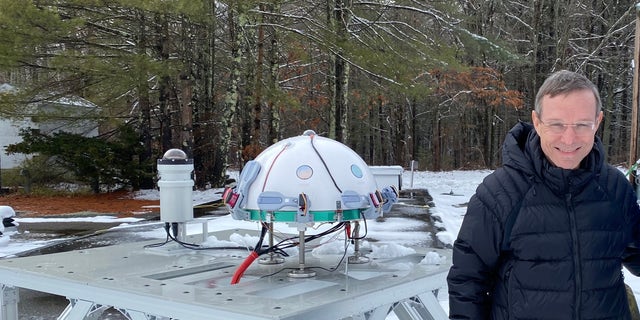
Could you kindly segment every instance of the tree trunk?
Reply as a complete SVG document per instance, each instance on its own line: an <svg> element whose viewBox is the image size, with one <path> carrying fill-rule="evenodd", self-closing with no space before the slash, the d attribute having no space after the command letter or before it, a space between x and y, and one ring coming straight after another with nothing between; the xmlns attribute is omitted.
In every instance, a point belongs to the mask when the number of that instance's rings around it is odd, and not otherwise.
<svg viewBox="0 0 640 320"><path fill-rule="evenodd" d="M279 47L280 47L278 30L274 27L269 28L271 40L268 53L269 77L269 101L270 121L268 135L268 145L275 143L281 139L280 133L281 129L281 122L280 109L281 105L280 92L280 87L278 83L279 79ZM269 15L267 18L271 25L277 25L280 23L277 18L277 14L280 14L280 3L274 3L269 8L273 15Z"/></svg>
<svg viewBox="0 0 640 320"><path fill-rule="evenodd" d="M220 140L214 168L220 173L215 185L222 186L226 178L225 171L228 160L228 155L230 148L230 144L232 140L235 117L237 110L239 98L239 90L238 86L241 75L242 47L238 22L238 16L233 14L238 12L234 10L229 10L228 16L229 26L229 40L231 44L231 48L232 62L230 71L231 75L229 84L225 94L224 104L219 131Z"/></svg>
<svg viewBox="0 0 640 320"><path fill-rule="evenodd" d="M256 145L257 150L263 149L265 147L266 137L263 136L262 131L262 123L261 125L262 118L263 84L264 45L264 29L263 22L264 18L262 13L258 15L259 18L257 28L257 53L256 64L254 70L254 78L255 80L253 94L253 106L251 115L253 124L252 127L252 143ZM265 4L261 2L259 5L260 12L264 12L265 8Z"/></svg>
<svg viewBox="0 0 640 320"><path fill-rule="evenodd" d="M137 11L139 24L138 33L137 53L140 61L137 76L138 118L140 134L143 150L140 154L139 159L139 163L148 163L153 164L152 160L153 154L153 146L151 122L151 103L149 93L149 88L147 82L148 73L144 60L148 43L145 14L141 11ZM133 188L152 189L155 184L153 178L153 173L155 166L151 165L146 167L145 173L138 182L134 182Z"/></svg>
<svg viewBox="0 0 640 320"><path fill-rule="evenodd" d="M195 53L196 65L201 64L202 68L196 72L197 93L196 98L197 107L194 113L194 170L196 177L196 187L202 189L208 186L221 187L222 183L221 179L226 173L227 163L221 163L216 168L216 160L215 155L219 153L219 149L221 144L215 123L214 110L215 102L214 98L215 90L215 31L217 27L215 0L207 3L206 21L198 30L198 39Z"/></svg>
<svg viewBox="0 0 640 320"><path fill-rule="evenodd" d="M337 141L348 143L348 121L349 119L348 104L349 65L342 56L345 53L340 49L335 55L334 73L335 77L335 121L337 121L335 137ZM336 0L334 13L335 17L336 34L338 41L338 48L343 43L347 44L349 35L348 32L348 25L350 18L351 0Z"/></svg>

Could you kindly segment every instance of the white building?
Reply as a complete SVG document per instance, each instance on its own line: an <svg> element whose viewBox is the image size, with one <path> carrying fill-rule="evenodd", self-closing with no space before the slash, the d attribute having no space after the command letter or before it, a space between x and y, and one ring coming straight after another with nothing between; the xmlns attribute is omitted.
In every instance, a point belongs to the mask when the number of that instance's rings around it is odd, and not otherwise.
<svg viewBox="0 0 640 320"><path fill-rule="evenodd" d="M94 116L99 107L83 98L71 96L69 97L62 97L43 101L28 107L36 109L41 116L34 116L19 120L17 119L0 118L0 168L5 169L15 168L21 164L29 156L24 154L6 154L6 146L17 143L21 141L20 130L26 128L38 129L43 133L65 132L83 135L89 137L97 136L99 123ZM0 84L0 94L11 94L17 91L13 86L6 84Z"/></svg>

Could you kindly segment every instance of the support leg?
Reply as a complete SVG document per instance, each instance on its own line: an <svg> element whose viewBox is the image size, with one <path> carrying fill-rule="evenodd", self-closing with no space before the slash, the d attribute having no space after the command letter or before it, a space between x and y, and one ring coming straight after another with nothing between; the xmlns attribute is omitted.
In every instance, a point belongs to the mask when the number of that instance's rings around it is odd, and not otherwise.
<svg viewBox="0 0 640 320"><path fill-rule="evenodd" d="M428 292L417 295L422 304L431 315L432 319L436 320L443 319L448 319L448 315L440 304L440 303L437 299L437 291L432 292Z"/></svg>
<svg viewBox="0 0 640 320"><path fill-rule="evenodd" d="M353 255L348 257L348 263L351 264L362 264L367 263L371 260L370 259L361 253L360 248L360 240L361 242L359 230L360 226L358 221L355 221L354 224L353 238L354 244L354 253Z"/></svg>
<svg viewBox="0 0 640 320"><path fill-rule="evenodd" d="M392 304L386 304L382 306L381 306L366 313L366 319L369 320L385 320L387 317L391 308Z"/></svg>
<svg viewBox="0 0 640 320"><path fill-rule="evenodd" d="M259 262L261 264L265 264L269 265L274 264L280 264L284 263L284 258L280 256L280 254L273 252L269 252L266 257L260 259ZM271 249L274 245L273 224L273 223L274 222L268 222L268 236L269 246Z"/></svg>
<svg viewBox="0 0 640 320"><path fill-rule="evenodd" d="M419 295L412 298L401 301L394 307L393 311L399 319L404 320L444 320L448 319L447 314L437 300L435 293L431 292L427 292Z"/></svg>
<svg viewBox="0 0 640 320"><path fill-rule="evenodd" d="M18 300L19 302L18 288L4 285L5 284L1 284L0 287L1 290L0 295L0 320L18 320Z"/></svg>
<svg viewBox="0 0 640 320"><path fill-rule="evenodd" d="M69 298L70 302L62 313L57 319L60 320L97 320L102 314L109 306L100 305L89 301L74 299L70 299Z"/></svg>
<svg viewBox="0 0 640 320"><path fill-rule="evenodd" d="M291 271L288 275L293 278L307 278L316 276L316 272L308 269L306 269L305 262L305 227L298 226L299 232L299 269Z"/></svg>
<svg viewBox="0 0 640 320"><path fill-rule="evenodd" d="M172 318L167 317L151 316L139 311L131 310L120 310L128 319L135 320L169 320Z"/></svg>

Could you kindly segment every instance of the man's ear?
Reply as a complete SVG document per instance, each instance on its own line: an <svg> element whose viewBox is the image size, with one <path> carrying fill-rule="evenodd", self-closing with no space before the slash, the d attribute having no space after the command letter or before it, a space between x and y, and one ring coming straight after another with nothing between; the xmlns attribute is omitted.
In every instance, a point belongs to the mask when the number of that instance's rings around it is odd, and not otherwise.
<svg viewBox="0 0 640 320"><path fill-rule="evenodd" d="M537 131L539 124L540 126L540 120L538 116L538 115L534 109L531 114L532 124L533 122L534 127Z"/></svg>
<svg viewBox="0 0 640 320"><path fill-rule="evenodd" d="M600 111L596 119L597 119L596 127L597 129L600 125L603 119L603 111Z"/></svg>

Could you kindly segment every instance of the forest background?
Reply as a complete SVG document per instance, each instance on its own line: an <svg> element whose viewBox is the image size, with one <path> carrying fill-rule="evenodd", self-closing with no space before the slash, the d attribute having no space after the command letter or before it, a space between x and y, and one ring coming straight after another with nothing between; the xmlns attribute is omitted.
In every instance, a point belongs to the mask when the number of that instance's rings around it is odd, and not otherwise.
<svg viewBox="0 0 640 320"><path fill-rule="evenodd" d="M501 143L509 129L519 121L529 121L536 89L551 72L562 69L576 70L591 78L601 91L605 116L598 133L604 143L610 163L627 164L632 116L634 35L636 16L634 1L459 0L455 1L408 0L47 0L0 0L0 82L19 88L16 92L0 94L0 117L15 119L38 116L30 105L38 101L71 95L83 97L100 107L85 115L47 115L81 120L92 119L100 122L100 136L90 139L66 136L42 137L36 132L25 132L25 143L7 151L53 155L63 153L91 160L88 170L75 172L79 175L94 175L96 185L112 183L113 175L127 176L125 182L137 188L153 188L156 161L170 148L181 148L194 160L197 187L224 185L227 168L239 168L275 141L297 135L308 129L348 145L371 165L407 165L415 159L423 170L495 168L500 165ZM98 160L113 165L119 161L126 163L115 172L96 167Z"/></svg>

